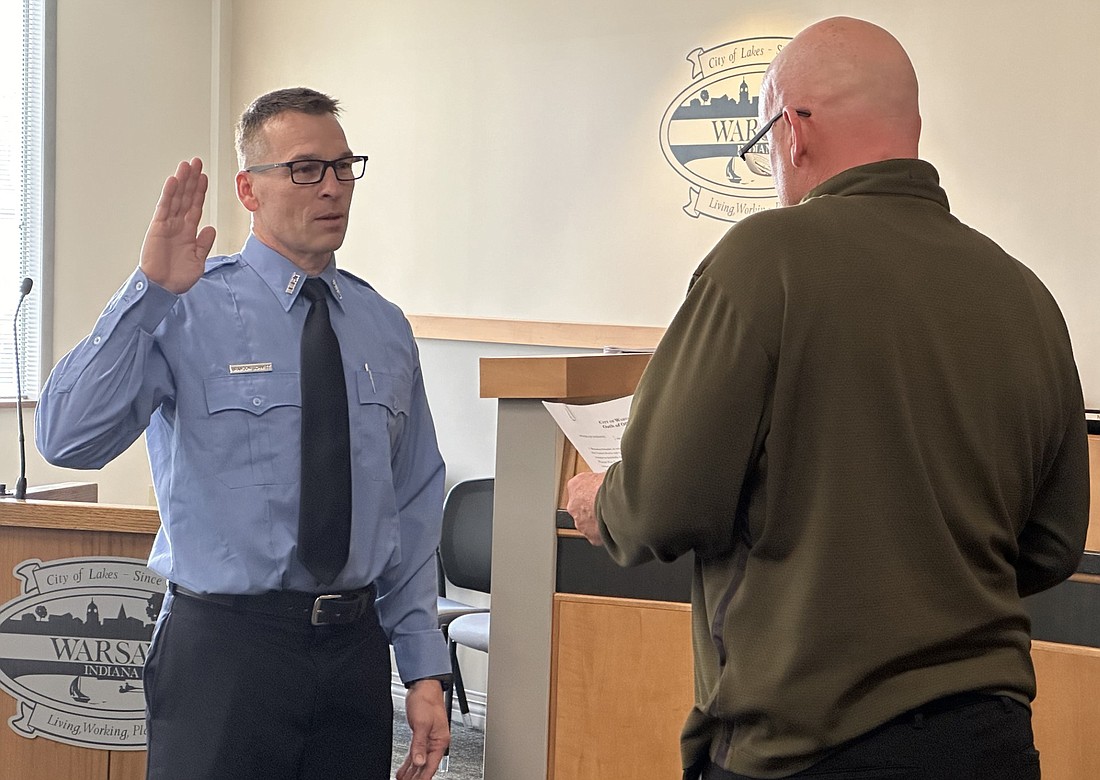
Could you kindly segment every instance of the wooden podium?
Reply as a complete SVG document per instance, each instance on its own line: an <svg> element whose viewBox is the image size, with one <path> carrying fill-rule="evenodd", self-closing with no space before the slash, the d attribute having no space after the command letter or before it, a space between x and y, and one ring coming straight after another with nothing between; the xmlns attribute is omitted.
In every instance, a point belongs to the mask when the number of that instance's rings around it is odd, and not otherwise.
<svg viewBox="0 0 1100 780"><path fill-rule="evenodd" d="M634 570L619 569L601 549L593 548L574 529L556 527L562 484L575 471L575 459L541 401L593 402L631 395L649 359L645 354L486 358L481 360L481 396L499 398L492 571L492 635L489 655L484 780L585 780L610 777L667 778L681 775L677 737L693 700L689 595L690 560L679 565L649 564Z"/></svg>
<svg viewBox="0 0 1100 780"><path fill-rule="evenodd" d="M47 562L68 559L99 558L147 559L159 522L157 509L106 505L81 501L35 500L20 501L0 499L0 604L7 604L21 596L19 578L13 575L15 568L32 560ZM145 776L145 750L95 749L57 742L43 736L21 736L8 724L19 715L22 703L4 690L0 693L0 780L142 780ZM28 491L29 497L37 494L63 498L75 496L95 501L95 486L85 482Z"/></svg>
<svg viewBox="0 0 1100 780"><path fill-rule="evenodd" d="M579 403L606 400L633 393L649 355L583 355L481 359L481 397L499 398L492 573L492 638L489 658L484 780L594 780L611 777L657 780L680 776L679 732L693 700L689 595L681 570L663 568L644 571L618 569L601 549L593 548L574 531L556 524L563 483L573 472L572 452L542 403L543 399ZM1100 436L1089 437L1093 496L1088 551L1073 579L1026 601L1033 618L1033 650L1039 693L1033 707L1033 722L1046 780L1080 780L1100 776L1100 602Z"/></svg>

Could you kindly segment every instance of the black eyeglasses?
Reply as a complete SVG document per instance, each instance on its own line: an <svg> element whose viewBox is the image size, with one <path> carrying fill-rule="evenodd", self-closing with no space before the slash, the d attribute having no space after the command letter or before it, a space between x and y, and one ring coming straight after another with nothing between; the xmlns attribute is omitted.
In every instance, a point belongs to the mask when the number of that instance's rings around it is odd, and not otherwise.
<svg viewBox="0 0 1100 780"><path fill-rule="evenodd" d="M785 113L785 108L763 125L760 129L749 141L742 145L741 149L738 155L743 160L751 148L761 141L761 140L778 120L783 117ZM794 110L799 116L808 117L812 115L810 111L798 109Z"/></svg>
<svg viewBox="0 0 1100 780"><path fill-rule="evenodd" d="M359 179L364 175L368 156L350 156L330 161L309 159L258 165L243 169L249 173L257 173L279 168L289 168L291 181L296 184L307 185L321 182L330 167L338 181L351 181Z"/></svg>

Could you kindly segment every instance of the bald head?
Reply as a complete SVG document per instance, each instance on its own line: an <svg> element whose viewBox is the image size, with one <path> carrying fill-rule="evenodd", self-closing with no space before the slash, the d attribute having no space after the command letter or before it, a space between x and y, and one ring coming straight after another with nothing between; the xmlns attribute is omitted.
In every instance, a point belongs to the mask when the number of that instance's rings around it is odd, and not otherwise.
<svg viewBox="0 0 1100 780"><path fill-rule="evenodd" d="M887 159L916 157L920 130L917 81L913 66L899 42L883 28L860 20L837 16L817 23L803 30L774 58L761 86L762 118L769 118L783 109L810 111L810 118L778 123L773 133L772 164L779 185L778 164L807 168L796 172L806 191L833 175L854 166ZM806 193L795 192L798 201Z"/></svg>

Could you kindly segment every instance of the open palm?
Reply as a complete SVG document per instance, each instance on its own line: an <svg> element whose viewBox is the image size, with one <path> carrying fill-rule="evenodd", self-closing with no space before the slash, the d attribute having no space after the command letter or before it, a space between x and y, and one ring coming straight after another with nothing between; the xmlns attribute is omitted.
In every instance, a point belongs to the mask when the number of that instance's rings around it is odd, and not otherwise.
<svg viewBox="0 0 1100 780"><path fill-rule="evenodd" d="M150 280L176 294L182 294L191 288L201 277L215 238L215 229L210 226L198 229L208 184L207 176L202 171L202 159L194 158L189 162L185 161L180 163L175 174L166 180L152 220L145 237L141 252L141 269Z"/></svg>

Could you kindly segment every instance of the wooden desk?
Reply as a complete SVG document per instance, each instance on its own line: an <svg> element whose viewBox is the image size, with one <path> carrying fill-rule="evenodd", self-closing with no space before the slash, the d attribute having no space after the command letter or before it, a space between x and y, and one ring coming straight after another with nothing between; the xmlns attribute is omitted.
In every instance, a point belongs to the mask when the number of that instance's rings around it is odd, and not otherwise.
<svg viewBox="0 0 1100 780"><path fill-rule="evenodd" d="M156 509L69 502L30 500L26 501L0 500L0 604L6 604L22 596L20 580L11 574L16 566L31 560L46 562L76 558L115 558L146 559L160 521ZM9 720L20 714L21 702L5 691L0 691L0 780L54 780L71 778L85 780L143 780L145 776L145 751L93 749L65 744L40 736L30 738L19 735L9 726Z"/></svg>

